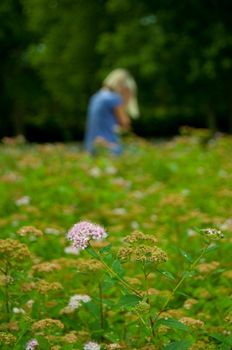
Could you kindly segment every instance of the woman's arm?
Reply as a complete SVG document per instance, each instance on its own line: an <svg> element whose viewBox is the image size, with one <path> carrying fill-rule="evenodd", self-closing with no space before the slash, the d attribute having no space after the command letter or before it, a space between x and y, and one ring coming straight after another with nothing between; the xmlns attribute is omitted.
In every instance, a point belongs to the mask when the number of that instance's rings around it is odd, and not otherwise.
<svg viewBox="0 0 232 350"><path fill-rule="evenodd" d="M118 121L120 126L125 130L129 130L130 128L130 120L126 112L125 111L125 107L123 105L119 105L114 108L114 112L116 117Z"/></svg>

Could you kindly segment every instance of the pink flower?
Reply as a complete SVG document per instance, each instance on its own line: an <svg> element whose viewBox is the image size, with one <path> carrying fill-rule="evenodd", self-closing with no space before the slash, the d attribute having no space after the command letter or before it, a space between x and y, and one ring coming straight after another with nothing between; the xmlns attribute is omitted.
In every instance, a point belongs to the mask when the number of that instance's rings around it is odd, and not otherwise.
<svg viewBox="0 0 232 350"><path fill-rule="evenodd" d="M73 226L69 231L67 235L68 239L73 242L73 246L76 248L84 249L88 246L89 242L91 239L96 240L100 240L107 237L107 233L105 232L104 228L99 225L89 222L85 221L81 221Z"/></svg>
<svg viewBox="0 0 232 350"><path fill-rule="evenodd" d="M32 339L27 343L26 348L26 350L33 350L39 345L37 340L36 339Z"/></svg>

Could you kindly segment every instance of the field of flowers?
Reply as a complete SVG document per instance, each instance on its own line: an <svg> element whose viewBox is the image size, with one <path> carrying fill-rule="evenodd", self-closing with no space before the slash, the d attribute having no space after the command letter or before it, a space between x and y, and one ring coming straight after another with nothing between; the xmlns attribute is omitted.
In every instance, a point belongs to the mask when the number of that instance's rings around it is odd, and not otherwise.
<svg viewBox="0 0 232 350"><path fill-rule="evenodd" d="M141 349L189 350L212 349L230 350L232 346L231 325L232 321L231 282L232 277L231 260L232 204L232 138L220 135L211 141L204 134L193 132L165 142L152 144L140 139L127 139L127 149L121 158L113 159L102 155L95 159L82 152L77 145L54 144L32 145L15 140L5 139L0 146L0 298L0 348L16 350L68 350L82 349L86 350Z"/></svg>

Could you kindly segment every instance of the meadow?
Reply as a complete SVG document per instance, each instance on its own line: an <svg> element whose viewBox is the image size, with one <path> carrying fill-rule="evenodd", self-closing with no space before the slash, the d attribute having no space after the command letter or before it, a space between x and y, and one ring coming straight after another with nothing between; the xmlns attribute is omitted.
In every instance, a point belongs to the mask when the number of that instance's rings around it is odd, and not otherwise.
<svg viewBox="0 0 232 350"><path fill-rule="evenodd" d="M231 324L232 320L231 298L232 166L232 137L219 135L213 139L208 139L206 131L191 131L165 142L153 143L137 138L126 139L127 148L120 158L110 158L103 154L94 159L85 154L77 144L29 144L18 139L4 139L0 147L0 233L0 349L73 350L77 349L94 350L133 349L160 350L188 350L213 349L230 350L232 346ZM81 246L78 237L87 234L85 244Z"/></svg>

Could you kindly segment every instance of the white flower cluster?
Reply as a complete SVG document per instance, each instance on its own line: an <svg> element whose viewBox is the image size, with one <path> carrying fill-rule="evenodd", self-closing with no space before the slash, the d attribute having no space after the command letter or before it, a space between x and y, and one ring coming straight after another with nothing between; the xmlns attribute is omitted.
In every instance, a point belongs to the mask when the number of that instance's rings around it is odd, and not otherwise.
<svg viewBox="0 0 232 350"><path fill-rule="evenodd" d="M82 303L87 303L91 301L91 298L87 295L75 295L71 297L69 302L68 307L73 310L74 310L80 307Z"/></svg>
<svg viewBox="0 0 232 350"><path fill-rule="evenodd" d="M82 349L87 350L100 350L100 346L99 344L95 342L90 341L84 344L84 348Z"/></svg>

